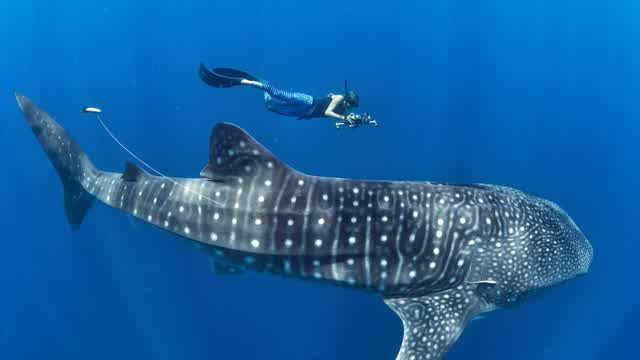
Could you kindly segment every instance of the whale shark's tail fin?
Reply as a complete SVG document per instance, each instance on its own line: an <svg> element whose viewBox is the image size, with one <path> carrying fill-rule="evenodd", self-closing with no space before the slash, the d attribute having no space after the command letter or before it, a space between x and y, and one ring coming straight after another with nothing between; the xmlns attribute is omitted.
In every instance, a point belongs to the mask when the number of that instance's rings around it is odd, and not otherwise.
<svg viewBox="0 0 640 360"><path fill-rule="evenodd" d="M477 293L475 284L465 287L460 287L425 296L402 298L386 298L385 303L401 318L404 328L404 335L401 349L396 360L440 360L459 337L468 323L479 314L493 310L493 306L488 305Z"/></svg>
<svg viewBox="0 0 640 360"><path fill-rule="evenodd" d="M66 216L73 229L78 228L82 222L88 210L96 199L85 190L81 182L84 179L93 179L98 172L81 148L64 130L61 126L29 98L17 92L15 96L28 124L60 176L64 189L64 201Z"/></svg>

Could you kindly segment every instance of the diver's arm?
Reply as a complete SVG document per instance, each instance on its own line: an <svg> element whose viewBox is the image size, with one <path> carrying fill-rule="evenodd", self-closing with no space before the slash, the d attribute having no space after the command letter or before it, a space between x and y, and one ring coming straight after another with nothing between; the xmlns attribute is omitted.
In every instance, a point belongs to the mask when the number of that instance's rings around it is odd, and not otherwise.
<svg viewBox="0 0 640 360"><path fill-rule="evenodd" d="M337 119L345 121L349 121L347 119L348 116L346 116L340 115L332 111L327 110L326 112L325 110L325 116L331 118Z"/></svg>
<svg viewBox="0 0 640 360"><path fill-rule="evenodd" d="M325 111L325 116L328 117L342 120L347 121L347 115L342 115L338 114L334 111L337 106L340 102L344 100L344 96L340 95L331 95L331 101L327 107Z"/></svg>
<svg viewBox="0 0 640 360"><path fill-rule="evenodd" d="M347 115L341 115L334 112L325 112L325 116L334 119L341 120L341 121L350 125L355 125L358 121L359 117L360 116L353 113L351 113Z"/></svg>

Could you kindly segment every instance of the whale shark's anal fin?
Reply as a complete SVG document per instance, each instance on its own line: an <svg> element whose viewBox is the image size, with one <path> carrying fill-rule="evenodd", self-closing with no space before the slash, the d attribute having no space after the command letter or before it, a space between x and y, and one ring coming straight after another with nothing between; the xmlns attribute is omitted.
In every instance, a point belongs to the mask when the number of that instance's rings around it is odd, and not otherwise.
<svg viewBox="0 0 640 360"><path fill-rule="evenodd" d="M476 316L484 312L492 310L475 292L475 287L468 286L448 290L426 296L406 298L388 298L384 301L403 320L404 334L402 345L396 360L440 360L462 333L466 325Z"/></svg>
<svg viewBox="0 0 640 360"><path fill-rule="evenodd" d="M241 178L252 178L257 175L270 179L276 179L290 171L295 171L279 159L242 129L230 123L219 123L213 129L210 137L209 154L209 161L200 173L200 176L214 181L223 182L232 181Z"/></svg>

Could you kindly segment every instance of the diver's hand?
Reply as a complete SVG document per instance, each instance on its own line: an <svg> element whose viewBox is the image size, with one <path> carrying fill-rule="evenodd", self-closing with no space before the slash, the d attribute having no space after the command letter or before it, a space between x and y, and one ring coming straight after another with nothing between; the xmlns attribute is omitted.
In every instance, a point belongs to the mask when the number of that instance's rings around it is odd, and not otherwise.
<svg viewBox="0 0 640 360"><path fill-rule="evenodd" d="M354 113L351 113L346 116L345 117L345 121L351 125L355 125L358 121L360 116Z"/></svg>
<svg viewBox="0 0 640 360"><path fill-rule="evenodd" d="M336 127L339 128L344 125L348 125L349 128L354 128L358 127L362 125L367 125L378 126L377 122L370 114L366 113L362 114L362 115L354 113L349 114L340 118L345 122L336 122Z"/></svg>
<svg viewBox="0 0 640 360"><path fill-rule="evenodd" d="M354 127L368 123L368 121L372 119L371 118L368 114L362 114L364 115L354 113L350 113L347 117L347 122L349 123L350 127Z"/></svg>

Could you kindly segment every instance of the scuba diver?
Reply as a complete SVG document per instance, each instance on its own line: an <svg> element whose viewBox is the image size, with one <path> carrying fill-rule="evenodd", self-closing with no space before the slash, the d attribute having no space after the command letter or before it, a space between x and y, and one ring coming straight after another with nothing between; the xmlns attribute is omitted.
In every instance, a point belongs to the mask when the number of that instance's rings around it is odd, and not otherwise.
<svg viewBox="0 0 640 360"><path fill-rule="evenodd" d="M199 75L206 84L213 87L224 88L242 85L252 86L264 91L264 101L267 109L280 115L296 117L300 119L323 118L330 118L336 121L337 128L347 125L352 128L362 125L369 125L378 126L377 122L368 113L360 114L350 112L351 109L359 106L359 95L354 91L349 89L345 80L345 95L340 95L331 93L322 97L314 97L305 93L286 91L278 88L245 72L229 68L215 68L210 70L200 63Z"/></svg>

